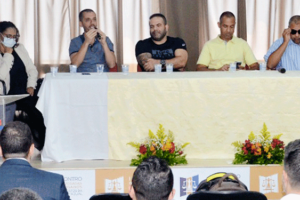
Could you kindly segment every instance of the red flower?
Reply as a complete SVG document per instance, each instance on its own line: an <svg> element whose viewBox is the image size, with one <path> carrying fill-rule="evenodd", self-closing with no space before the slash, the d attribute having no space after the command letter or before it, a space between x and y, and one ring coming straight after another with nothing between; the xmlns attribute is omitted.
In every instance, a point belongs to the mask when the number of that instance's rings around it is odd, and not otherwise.
<svg viewBox="0 0 300 200"><path fill-rule="evenodd" d="M180 151L178 152L180 156L181 155L183 154L183 151Z"/></svg>
<svg viewBox="0 0 300 200"><path fill-rule="evenodd" d="M175 152L175 145L172 141L171 144L172 146L169 151L171 154Z"/></svg>
<svg viewBox="0 0 300 200"><path fill-rule="evenodd" d="M145 154L147 152L147 148L143 145L141 145L139 151L141 154Z"/></svg>

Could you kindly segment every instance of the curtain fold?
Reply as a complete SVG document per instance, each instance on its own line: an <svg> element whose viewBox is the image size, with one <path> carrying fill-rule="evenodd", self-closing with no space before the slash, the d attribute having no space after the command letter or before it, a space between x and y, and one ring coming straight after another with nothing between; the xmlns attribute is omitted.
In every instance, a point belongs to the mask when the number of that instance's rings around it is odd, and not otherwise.
<svg viewBox="0 0 300 200"><path fill-rule="evenodd" d="M247 41L247 28L246 11L246 4L245 0L238 0L238 4L237 25L237 36Z"/></svg>

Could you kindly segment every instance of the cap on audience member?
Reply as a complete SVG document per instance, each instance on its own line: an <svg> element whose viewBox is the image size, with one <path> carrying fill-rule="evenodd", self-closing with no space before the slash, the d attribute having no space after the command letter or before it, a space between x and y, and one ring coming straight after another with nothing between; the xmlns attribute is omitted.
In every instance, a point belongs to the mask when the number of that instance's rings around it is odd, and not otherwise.
<svg viewBox="0 0 300 200"><path fill-rule="evenodd" d="M173 188L173 174L171 169L168 165L166 161L153 156L146 159L138 166L134 173L132 180L132 185L129 190L129 194L133 200L169 200L174 198L175 192Z"/></svg>
<svg viewBox="0 0 300 200"><path fill-rule="evenodd" d="M12 189L11 189L2 193L0 196L0 200L42 200L42 198L35 192L27 188L14 188Z"/></svg>

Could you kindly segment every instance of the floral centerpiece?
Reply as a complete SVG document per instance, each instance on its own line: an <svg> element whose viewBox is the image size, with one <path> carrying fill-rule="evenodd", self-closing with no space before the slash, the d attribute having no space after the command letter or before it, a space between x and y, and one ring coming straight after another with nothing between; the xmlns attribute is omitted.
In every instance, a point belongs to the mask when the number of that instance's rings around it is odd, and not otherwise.
<svg viewBox="0 0 300 200"><path fill-rule="evenodd" d="M150 130L149 131L148 136L142 143L132 142L128 143L128 145L130 145L135 148L136 148L137 152L139 152L136 159L132 159L131 162L131 166L137 166L145 159L151 156L155 156L162 159L166 160L167 163L171 166L179 164L187 164L186 155L183 154L183 149L190 143L186 143L182 145L180 144L175 144L174 140L174 136L173 132L169 130L168 134L165 133L165 130L161 124L159 124L159 128L156 135Z"/></svg>
<svg viewBox="0 0 300 200"><path fill-rule="evenodd" d="M239 141L233 142L232 144L236 149L235 157L232 164L259 164L263 165L272 164L282 164L284 156L284 142L280 140L281 134L275 135L272 139L270 133L267 129L265 122L261 131L260 130L261 135L256 135L252 132L249 134L248 139L243 144Z"/></svg>

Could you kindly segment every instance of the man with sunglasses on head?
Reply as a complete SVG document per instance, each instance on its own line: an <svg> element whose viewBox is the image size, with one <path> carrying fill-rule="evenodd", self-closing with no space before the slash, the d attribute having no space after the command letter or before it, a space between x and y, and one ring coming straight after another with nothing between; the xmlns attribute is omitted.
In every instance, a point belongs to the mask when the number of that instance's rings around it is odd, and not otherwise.
<svg viewBox="0 0 300 200"><path fill-rule="evenodd" d="M267 63L267 67L270 69L286 68L284 69L289 70L300 70L300 19L300 15L296 15L292 17L291 17L289 21L289 27L283 31L282 37L274 42L268 51L264 58Z"/></svg>

